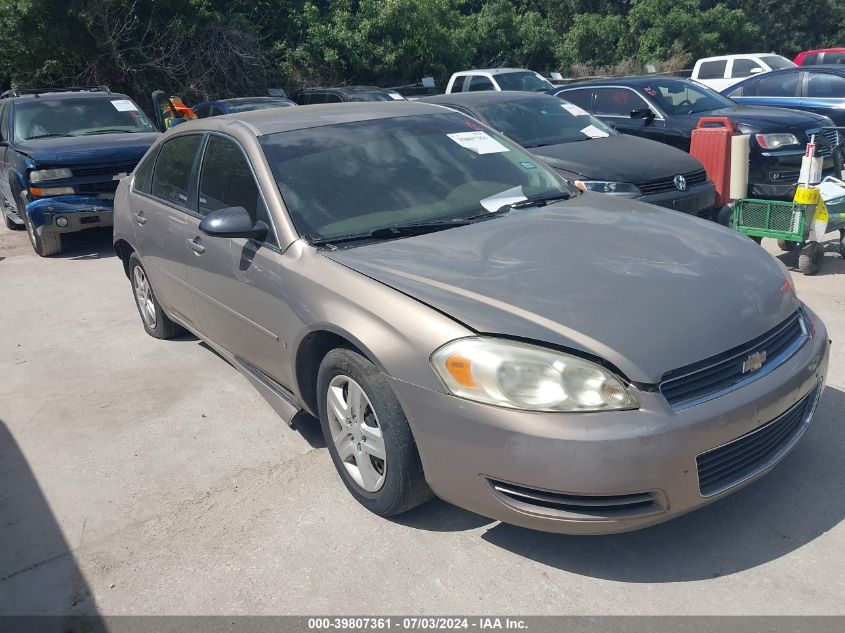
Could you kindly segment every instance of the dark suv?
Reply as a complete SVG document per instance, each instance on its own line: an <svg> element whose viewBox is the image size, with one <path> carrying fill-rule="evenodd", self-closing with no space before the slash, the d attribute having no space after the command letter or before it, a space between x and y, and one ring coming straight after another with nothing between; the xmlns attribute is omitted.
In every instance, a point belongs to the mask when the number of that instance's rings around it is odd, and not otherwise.
<svg viewBox="0 0 845 633"><path fill-rule="evenodd" d="M11 229L26 229L36 253L44 257L61 252L63 234L90 228L112 225L114 193L120 178L129 174L158 135L154 125L127 95L110 92L106 86L23 93L8 91L0 95L0 201L6 226Z"/></svg>
<svg viewBox="0 0 845 633"><path fill-rule="evenodd" d="M331 103L406 100L397 91L371 86L346 86L331 88L308 88L300 91L291 97L298 105L307 105Z"/></svg>

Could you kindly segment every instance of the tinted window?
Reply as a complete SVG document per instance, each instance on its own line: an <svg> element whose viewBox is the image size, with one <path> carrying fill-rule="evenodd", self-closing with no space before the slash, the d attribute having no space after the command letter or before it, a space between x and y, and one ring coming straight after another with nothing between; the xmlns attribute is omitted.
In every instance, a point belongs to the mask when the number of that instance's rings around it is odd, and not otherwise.
<svg viewBox="0 0 845 633"><path fill-rule="evenodd" d="M527 148L612 136L616 134L603 123L587 114L577 106L550 96L541 98L507 101L480 107L478 109L489 124Z"/></svg>
<svg viewBox="0 0 845 633"><path fill-rule="evenodd" d="M306 103L309 104L322 104L327 102L328 95L324 93L311 93L306 95L307 100Z"/></svg>
<svg viewBox="0 0 845 633"><path fill-rule="evenodd" d="M178 206L187 207L189 202L189 186L194 160L202 138L199 134L178 136L163 143L155 167L151 187L151 195Z"/></svg>
<svg viewBox="0 0 845 633"><path fill-rule="evenodd" d="M557 96L569 102L579 106L589 112L592 112L592 89L574 89L572 90L568 90L557 93Z"/></svg>
<svg viewBox="0 0 845 633"><path fill-rule="evenodd" d="M674 79L656 79L642 86L641 90L651 98L659 108L671 115L680 115L698 113L721 108L735 107L735 103L717 92L703 85L688 80Z"/></svg>
<svg viewBox="0 0 845 633"><path fill-rule="evenodd" d="M332 125L261 136L260 142L297 230L303 235L324 238L371 232L375 229L418 222L428 222L472 216L497 208L507 201L552 192L571 192L566 183L515 144L457 113L446 113L399 117ZM326 186L328 173L332 186Z"/></svg>
<svg viewBox="0 0 845 633"><path fill-rule="evenodd" d="M215 210L231 207L242 207L246 209L254 221L260 220L272 227L268 213L254 176L247 160L239 145L221 136L213 135L209 137L200 172L198 207L201 215L205 215ZM275 239L268 234L267 241L275 244Z"/></svg>
<svg viewBox="0 0 845 633"><path fill-rule="evenodd" d="M471 91L489 91L496 90L491 80L483 76L472 76L470 80L468 90Z"/></svg>
<svg viewBox="0 0 845 633"><path fill-rule="evenodd" d="M9 141L9 112L10 108L7 103L0 104L0 140Z"/></svg>
<svg viewBox="0 0 845 633"><path fill-rule="evenodd" d="M792 97L796 96L799 75L796 73L788 73L784 74L765 74L758 80L753 83L756 87L747 86L743 92L744 95L752 95L768 97Z"/></svg>
<svg viewBox="0 0 845 633"><path fill-rule="evenodd" d="M740 78L751 77L753 68L763 70L759 62L755 60L747 58L741 58L739 59L734 59L730 77L735 78Z"/></svg>
<svg viewBox="0 0 845 633"><path fill-rule="evenodd" d="M505 73L496 75L496 80L501 90L512 91L527 91L544 92L554 88L555 86L534 72L524 71L517 72Z"/></svg>
<svg viewBox="0 0 845 633"><path fill-rule="evenodd" d="M133 190L145 193L149 193L152 170L155 163L155 159L159 152L156 150L145 158L136 168L132 186Z"/></svg>
<svg viewBox="0 0 845 633"><path fill-rule="evenodd" d="M343 102L343 98L336 94L329 93L325 95L325 103L339 103Z"/></svg>
<svg viewBox="0 0 845 633"><path fill-rule="evenodd" d="M760 58L767 66L773 70L796 67L795 63L788 59L779 55L767 55Z"/></svg>
<svg viewBox="0 0 845 633"><path fill-rule="evenodd" d="M209 106L205 105L204 106L194 107L192 108L198 118L207 118L209 115Z"/></svg>
<svg viewBox="0 0 845 633"><path fill-rule="evenodd" d="M15 103L15 136L20 140L61 136L76 136L123 132L127 133L154 132L155 128L131 100L113 94L113 98L93 97L79 97L39 99Z"/></svg>
<svg viewBox="0 0 845 633"><path fill-rule="evenodd" d="M711 79L724 78L727 64L727 60L721 60L717 61L702 62L699 68L698 79Z"/></svg>
<svg viewBox="0 0 845 633"><path fill-rule="evenodd" d="M845 53L839 52L828 52L823 54L823 62L826 64L845 64Z"/></svg>
<svg viewBox="0 0 845 633"><path fill-rule="evenodd" d="M648 104L638 95L631 90L626 88L600 88L596 90L595 112L597 115L620 116L628 117L632 110L647 108Z"/></svg>
<svg viewBox="0 0 845 633"><path fill-rule="evenodd" d="M802 61L802 65L813 65L817 63L818 59L818 54L813 53L805 56Z"/></svg>
<svg viewBox="0 0 845 633"><path fill-rule="evenodd" d="M390 101L395 100L386 92L355 92L347 95L347 100L351 102L360 102L383 101Z"/></svg>
<svg viewBox="0 0 845 633"><path fill-rule="evenodd" d="M232 103L227 104L229 113L241 112L259 110L280 107L285 107L295 105L292 101L285 99L268 99L259 101Z"/></svg>
<svg viewBox="0 0 845 633"><path fill-rule="evenodd" d="M845 77L838 75L823 73L811 73L808 80L807 93L807 97L824 98L845 98Z"/></svg>

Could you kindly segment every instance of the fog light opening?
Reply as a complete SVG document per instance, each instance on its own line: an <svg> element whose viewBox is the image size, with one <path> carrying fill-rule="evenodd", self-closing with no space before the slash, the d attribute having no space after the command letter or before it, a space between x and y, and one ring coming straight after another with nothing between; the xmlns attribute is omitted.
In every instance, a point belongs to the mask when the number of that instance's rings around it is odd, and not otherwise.
<svg viewBox="0 0 845 633"><path fill-rule="evenodd" d="M64 227L68 226L69 222L67 218L63 216L58 216L55 221L57 226L64 228Z"/></svg>

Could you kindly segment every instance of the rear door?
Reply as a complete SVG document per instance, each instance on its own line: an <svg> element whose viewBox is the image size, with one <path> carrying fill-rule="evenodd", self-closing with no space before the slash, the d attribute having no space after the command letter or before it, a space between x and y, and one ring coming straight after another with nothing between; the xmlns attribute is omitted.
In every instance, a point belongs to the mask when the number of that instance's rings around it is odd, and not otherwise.
<svg viewBox="0 0 845 633"><path fill-rule="evenodd" d="M291 384L287 369L287 351L280 342L279 328L285 321L290 322L288 305L278 297L284 296L284 281L281 277L281 255L272 221L249 159L235 138L213 132L208 138L198 173L197 216L189 218L189 237L194 246L188 253L187 275L194 294L201 331L213 341L285 387ZM212 237L200 232L198 226L201 218L213 211L229 207L244 207L254 219L264 221L271 229L263 243L250 239Z"/></svg>
<svg viewBox="0 0 845 633"><path fill-rule="evenodd" d="M186 222L192 207L190 185L203 138L202 133L176 135L162 143L147 180L144 169L140 168L133 181L131 212L138 251L158 300L168 313L190 324L195 324L193 300L186 284L187 234Z"/></svg>
<svg viewBox="0 0 845 633"><path fill-rule="evenodd" d="M805 110L831 117L836 125L845 125L845 75L821 70L809 69L805 72L806 78L803 84L803 94L800 100L800 107Z"/></svg>

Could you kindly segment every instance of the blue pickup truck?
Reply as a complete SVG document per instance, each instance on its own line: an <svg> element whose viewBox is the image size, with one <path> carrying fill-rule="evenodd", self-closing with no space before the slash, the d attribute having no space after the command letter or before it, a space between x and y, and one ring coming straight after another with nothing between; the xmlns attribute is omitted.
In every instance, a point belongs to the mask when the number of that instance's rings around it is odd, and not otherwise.
<svg viewBox="0 0 845 633"><path fill-rule="evenodd" d="M26 229L36 253L41 256L54 255L62 251L62 236L71 232L112 225L114 193L120 178L130 173L159 134L153 124L128 96L110 92L106 86L22 93L8 91L0 95L0 202L6 226L11 229Z"/></svg>

